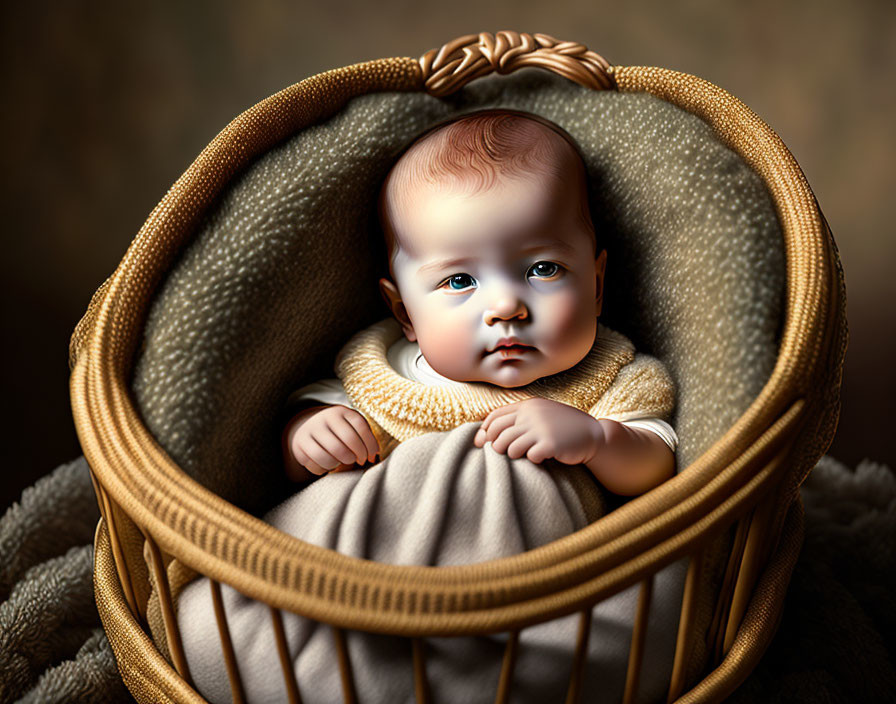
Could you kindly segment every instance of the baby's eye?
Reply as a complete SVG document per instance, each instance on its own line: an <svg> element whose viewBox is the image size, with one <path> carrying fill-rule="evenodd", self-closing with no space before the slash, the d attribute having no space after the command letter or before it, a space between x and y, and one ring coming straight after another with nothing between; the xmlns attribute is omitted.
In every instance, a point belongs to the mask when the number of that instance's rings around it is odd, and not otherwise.
<svg viewBox="0 0 896 704"><path fill-rule="evenodd" d="M539 261L532 265L527 272L527 277L550 278L556 276L560 269L559 265L555 263L547 261Z"/></svg>
<svg viewBox="0 0 896 704"><path fill-rule="evenodd" d="M473 287L476 285L476 281L468 274L463 273L453 275L441 283L439 287L447 287L452 290L458 291Z"/></svg>

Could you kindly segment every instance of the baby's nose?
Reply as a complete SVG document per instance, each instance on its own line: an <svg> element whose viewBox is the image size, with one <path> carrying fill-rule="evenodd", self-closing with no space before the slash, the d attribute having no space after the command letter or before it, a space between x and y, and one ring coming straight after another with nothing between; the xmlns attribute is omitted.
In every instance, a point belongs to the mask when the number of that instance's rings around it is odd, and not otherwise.
<svg viewBox="0 0 896 704"><path fill-rule="evenodd" d="M528 318L528 310L524 302L519 296L509 295L504 295L494 301L492 305L484 312L484 319L487 325L491 325L500 321L516 319L520 320L524 320Z"/></svg>

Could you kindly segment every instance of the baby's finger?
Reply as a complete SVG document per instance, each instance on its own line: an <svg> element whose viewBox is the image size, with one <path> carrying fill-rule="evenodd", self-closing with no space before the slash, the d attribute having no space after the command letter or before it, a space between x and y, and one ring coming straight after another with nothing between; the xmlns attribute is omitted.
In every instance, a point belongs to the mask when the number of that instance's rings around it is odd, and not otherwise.
<svg viewBox="0 0 896 704"><path fill-rule="evenodd" d="M367 421L358 413L355 412L346 414L345 418L357 431L366 448L368 460L373 461L379 453L380 449L377 441Z"/></svg>
<svg viewBox="0 0 896 704"><path fill-rule="evenodd" d="M540 464L553 456L553 451L549 444L543 441L537 442L526 452L526 457L535 464Z"/></svg>
<svg viewBox="0 0 896 704"><path fill-rule="evenodd" d="M328 472L339 464L338 460L328 453L314 438L309 437L302 443L302 448L310 461L308 465L303 464L308 471L320 475Z"/></svg>
<svg viewBox="0 0 896 704"><path fill-rule="evenodd" d="M516 426L513 426L503 431L496 439L492 441L492 448L497 452L504 454L510 445L518 438L525 433L527 429Z"/></svg>
<svg viewBox="0 0 896 704"><path fill-rule="evenodd" d="M517 411L516 403L502 406L490 412L482 422L482 428L487 431L492 422L508 413L513 413Z"/></svg>
<svg viewBox="0 0 896 704"><path fill-rule="evenodd" d="M299 447L297 446L291 448L291 454L297 463L314 475L318 475L326 473L327 470L323 469L315 462Z"/></svg>
<svg viewBox="0 0 896 704"><path fill-rule="evenodd" d="M356 464L364 464L368 458L368 451L356 428L343 416L332 421L332 425L328 425L333 432L351 451L354 455Z"/></svg>
<svg viewBox="0 0 896 704"><path fill-rule="evenodd" d="M486 431L486 440L493 442L508 428L514 426L517 417L516 413L508 413L495 420Z"/></svg>
<svg viewBox="0 0 896 704"><path fill-rule="evenodd" d="M356 460L355 455L347 445L328 427L316 431L313 437L322 448L340 463L349 464L355 464Z"/></svg>
<svg viewBox="0 0 896 704"><path fill-rule="evenodd" d="M521 435L508 445L506 453L509 458L514 459L519 459L526 455L529 450L535 446L538 441L534 433L528 432Z"/></svg>

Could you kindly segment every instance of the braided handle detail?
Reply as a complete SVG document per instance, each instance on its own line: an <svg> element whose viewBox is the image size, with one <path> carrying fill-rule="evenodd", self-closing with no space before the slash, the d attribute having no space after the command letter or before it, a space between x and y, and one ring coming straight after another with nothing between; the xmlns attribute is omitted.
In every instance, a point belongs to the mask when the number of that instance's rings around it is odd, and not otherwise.
<svg viewBox="0 0 896 704"><path fill-rule="evenodd" d="M454 92L472 80L492 73L507 74L524 67L537 67L550 70L582 85L596 90L615 89L613 69L605 59L578 43L558 40L546 34L532 34L509 31L499 31L494 35L486 32L461 36L437 49L426 52L419 60L423 73L425 88L432 95L441 97Z"/></svg>

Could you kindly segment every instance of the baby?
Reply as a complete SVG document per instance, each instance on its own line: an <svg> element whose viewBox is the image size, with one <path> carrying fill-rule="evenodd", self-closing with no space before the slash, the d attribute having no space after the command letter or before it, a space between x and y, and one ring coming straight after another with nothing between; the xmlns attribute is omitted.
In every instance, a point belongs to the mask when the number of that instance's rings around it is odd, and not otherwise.
<svg viewBox="0 0 896 704"><path fill-rule="evenodd" d="M539 464L551 458L566 465L584 465L610 492L633 497L652 488L674 475L675 432L661 417L670 415L674 397L671 382L658 360L637 354L628 339L599 325L607 251L599 245L589 211L584 164L567 135L549 123L520 113L492 110L466 116L428 132L406 151L386 178L380 197L380 216L387 243L391 278L380 279L380 289L404 337L380 323L345 346L336 365L341 379L310 384L290 397L305 406L289 420L282 437L287 474L296 482L373 463L387 442L430 430L448 429L467 421L482 421L473 444Z"/></svg>

